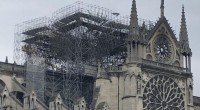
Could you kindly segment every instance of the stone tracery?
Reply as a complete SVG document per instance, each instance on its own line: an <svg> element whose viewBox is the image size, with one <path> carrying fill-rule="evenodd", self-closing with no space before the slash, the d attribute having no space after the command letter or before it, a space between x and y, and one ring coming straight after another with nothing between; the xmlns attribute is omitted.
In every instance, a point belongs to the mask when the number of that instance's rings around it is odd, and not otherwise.
<svg viewBox="0 0 200 110"><path fill-rule="evenodd" d="M173 50L172 48L172 44L170 40L163 34L162 34L158 36L157 36L154 42L153 49L154 47L154 52L156 60L160 62L167 62L171 59Z"/></svg>
<svg viewBox="0 0 200 110"><path fill-rule="evenodd" d="M176 83L170 78L166 76L158 75L151 79L147 84L144 90L143 99L143 106L144 110L185 110L184 104L184 100L183 95L180 89Z"/></svg>

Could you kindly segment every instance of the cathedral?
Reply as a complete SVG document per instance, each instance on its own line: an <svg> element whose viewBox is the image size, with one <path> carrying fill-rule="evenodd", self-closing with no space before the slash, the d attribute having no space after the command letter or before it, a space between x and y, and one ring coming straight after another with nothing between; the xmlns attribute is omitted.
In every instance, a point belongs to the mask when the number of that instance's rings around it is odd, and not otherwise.
<svg viewBox="0 0 200 110"><path fill-rule="evenodd" d="M164 0L161 0L160 11L160 16L157 22L148 30L144 21L140 26L136 5L136 0L133 0L130 17L130 22L128 26L128 31L118 31L116 26L114 31L120 34L125 40L119 38L120 43L123 40L123 49L119 48L113 52L113 51L108 55L119 56L116 52L121 51L120 55L125 53L125 57L121 58L120 63L104 65L106 63L101 63L99 59L97 65L89 65L95 59L92 55L88 58L92 52L85 54L86 48L75 52L78 57L68 56L69 51L67 49L62 51L62 55L60 55L59 51L52 51L52 48L46 48L47 42L52 45L59 39L53 39L53 36L62 36L62 31L69 31L66 26L71 25L68 27L72 28L72 24L79 20L75 27L82 26L78 30L82 29L83 25L89 29L89 25L95 31L95 35L99 34L99 30L103 32L110 29L106 23L101 23L97 24L99 16L90 16L80 12L78 13L79 19L74 18L76 13L70 19L76 19L71 21L63 17L59 22L55 22L49 27L32 28L21 33L29 37L21 41L25 44L19 48L26 54L27 59L24 64L19 64L18 62L8 63L8 59L4 62L0 62L0 110L200 110L200 97L193 96L193 78L191 68L191 63L192 51L189 44L184 5L182 9L179 39L178 39L168 22L167 17L164 12ZM64 69L62 69L65 59L72 58L70 61L77 62L80 60L77 53L83 50L81 62L85 62L83 66L77 66L73 63L73 71L68 66L67 71L73 72L78 68L74 74L67 75L63 73ZM56 58L63 61L60 69ZM101 58L105 58L106 54L100 54L97 56L104 56ZM87 46L94 44L86 42ZM63 45L64 38L62 41L58 41ZM48 60L56 55L55 59ZM74 38L70 37L71 41L72 43ZM80 76L79 72L84 74ZM97 46L98 42L93 45ZM84 67L83 71L79 70ZM62 25L65 21L66 25ZM87 24L84 22L91 22ZM112 13L116 15L118 13ZM100 39L99 41L105 41ZM66 45L72 45L74 43ZM43 50L41 52L41 46ZM57 28L62 26L62 28ZM89 32L87 34L89 37ZM35 46L34 48L30 46ZM71 80L66 80L68 78ZM63 82L64 80L68 82ZM76 33L71 34L75 35Z"/></svg>

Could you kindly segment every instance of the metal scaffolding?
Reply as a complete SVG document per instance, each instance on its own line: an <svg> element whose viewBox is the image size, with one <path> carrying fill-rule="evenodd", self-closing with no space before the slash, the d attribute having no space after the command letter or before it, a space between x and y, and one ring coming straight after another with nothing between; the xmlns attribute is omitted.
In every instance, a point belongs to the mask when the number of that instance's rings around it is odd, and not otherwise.
<svg viewBox="0 0 200 110"><path fill-rule="evenodd" d="M122 64L125 60L126 56L126 40L129 30L129 17L124 17L115 12L105 8L97 6L81 3L83 2L76 2L76 3L65 7L53 13L52 18L45 17L32 20L23 23L16 26L15 40L14 59L16 63L20 64L24 64L28 58L35 57L40 57L45 59L46 70L47 70L44 78L45 82L44 92L45 98L44 98L47 103L49 99L58 93L64 98L64 102L69 106L73 106L74 101L79 97L84 96L87 102L87 107L90 108L92 101L93 86L97 71L97 65L100 63L104 69L105 68L110 65ZM148 21L140 19L138 24L147 31L144 32L148 33L153 27L153 22ZM25 80L29 81L34 79L33 78L29 77ZM89 68L90 72L87 72ZM141 25L145 23L145 25Z"/></svg>
<svg viewBox="0 0 200 110"><path fill-rule="evenodd" d="M39 97L37 98L44 102L45 97L44 92L45 94L45 87L44 89L45 85L45 60L42 58L33 57L29 59L28 59L26 67L26 87L27 91L29 94L33 92L34 91Z"/></svg>

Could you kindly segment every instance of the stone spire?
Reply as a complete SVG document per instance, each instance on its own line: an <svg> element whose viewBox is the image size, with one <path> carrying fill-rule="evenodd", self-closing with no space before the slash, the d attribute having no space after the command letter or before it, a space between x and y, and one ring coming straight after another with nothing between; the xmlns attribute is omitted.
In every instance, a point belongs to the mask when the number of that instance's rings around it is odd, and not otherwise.
<svg viewBox="0 0 200 110"><path fill-rule="evenodd" d="M182 8L182 12L181 25L179 37L180 44L181 48L181 52L184 54L189 55L191 54L191 50L189 46L188 34L187 30L186 19L185 15L184 6Z"/></svg>
<svg viewBox="0 0 200 110"><path fill-rule="evenodd" d="M129 63L133 61L135 57L139 57L142 56L140 50L137 49L142 48L141 44L143 44L143 39L140 35L139 30L138 20L137 11L136 4L136 0L133 0L132 3L131 13L130 18L129 33L128 36L127 51L127 57L126 62Z"/></svg>
<svg viewBox="0 0 200 110"><path fill-rule="evenodd" d="M160 5L161 13L161 18L165 17L164 16L164 0L161 0L161 7Z"/></svg>
<svg viewBox="0 0 200 110"><path fill-rule="evenodd" d="M6 55L5 63L8 63L8 57Z"/></svg>
<svg viewBox="0 0 200 110"><path fill-rule="evenodd" d="M130 28L129 26L130 30L129 35L129 40L135 40L137 42L139 39L138 40L139 32L138 20L137 13L136 2L137 1L133 0L132 5L131 13L130 18Z"/></svg>

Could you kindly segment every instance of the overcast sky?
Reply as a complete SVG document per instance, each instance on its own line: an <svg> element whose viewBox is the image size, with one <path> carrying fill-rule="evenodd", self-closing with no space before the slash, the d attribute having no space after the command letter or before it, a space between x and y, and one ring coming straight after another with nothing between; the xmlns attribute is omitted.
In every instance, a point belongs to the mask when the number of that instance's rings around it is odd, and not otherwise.
<svg viewBox="0 0 200 110"><path fill-rule="evenodd" d="M73 4L77 0L0 0L0 15L1 13L0 22L0 61L5 61L5 57L8 56L10 63L13 63L13 58L14 36L14 26L25 21L36 18L46 16L51 18L52 13L57 10L68 5ZM192 70L194 74L194 95L200 96L200 72L199 74L200 68L200 38L199 34L200 28L199 29L200 23L200 0L165 0L165 15L168 20L178 36L180 28L181 12L181 8L184 3L186 14L186 22L187 22L190 45L193 53L192 62ZM140 18L146 19L154 21L158 20L160 13L160 0L136 0L137 4L138 16ZM92 4L104 7L115 11L120 13L120 14L125 16L129 16L131 7L132 0L79 0L87 3Z"/></svg>

